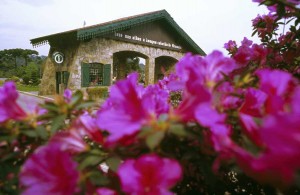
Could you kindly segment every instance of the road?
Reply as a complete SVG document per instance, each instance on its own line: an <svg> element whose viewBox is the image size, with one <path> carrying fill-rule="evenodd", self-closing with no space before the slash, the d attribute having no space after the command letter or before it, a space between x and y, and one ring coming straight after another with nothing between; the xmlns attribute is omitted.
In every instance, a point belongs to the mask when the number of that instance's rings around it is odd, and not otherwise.
<svg viewBox="0 0 300 195"><path fill-rule="evenodd" d="M42 97L28 93L19 92L19 99L18 97L17 103L27 112L29 112L35 109L36 105L44 102L46 99ZM47 99L50 100L50 99L51 98Z"/></svg>

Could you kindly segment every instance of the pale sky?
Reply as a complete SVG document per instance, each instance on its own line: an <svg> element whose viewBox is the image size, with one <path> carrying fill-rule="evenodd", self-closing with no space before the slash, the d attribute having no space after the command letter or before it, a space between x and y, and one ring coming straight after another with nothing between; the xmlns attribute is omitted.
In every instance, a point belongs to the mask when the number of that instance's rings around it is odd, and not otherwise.
<svg viewBox="0 0 300 195"><path fill-rule="evenodd" d="M249 0L150 0L0 0L0 50L16 48L30 49L35 49L42 55L48 55L49 46L42 46L35 48L30 44L30 39L51 34L83 27L84 20L87 26L110 21L116 19L158 10L165 9L177 23L207 54L216 49L220 50L226 53L223 47L224 43L230 40L236 40L238 45L245 35L250 39L252 32L251 20L255 18L258 14L268 14L267 9ZM251 39L257 42L256 37Z"/></svg>

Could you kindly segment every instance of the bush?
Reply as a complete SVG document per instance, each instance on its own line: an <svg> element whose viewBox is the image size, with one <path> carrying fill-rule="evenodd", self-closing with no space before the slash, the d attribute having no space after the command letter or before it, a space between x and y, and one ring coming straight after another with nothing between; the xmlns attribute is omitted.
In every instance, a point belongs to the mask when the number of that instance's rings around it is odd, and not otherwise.
<svg viewBox="0 0 300 195"><path fill-rule="evenodd" d="M22 80L23 78L23 83L27 85L29 84L30 78L28 75L27 75L23 76Z"/></svg>
<svg viewBox="0 0 300 195"><path fill-rule="evenodd" d="M104 99L108 97L108 87L88 87L86 90L86 91L89 96L89 98L93 100Z"/></svg>
<svg viewBox="0 0 300 195"><path fill-rule="evenodd" d="M10 81L19 82L20 80L20 78L16 76L12 76L11 78L8 78L4 81L7 82L5 81Z"/></svg>

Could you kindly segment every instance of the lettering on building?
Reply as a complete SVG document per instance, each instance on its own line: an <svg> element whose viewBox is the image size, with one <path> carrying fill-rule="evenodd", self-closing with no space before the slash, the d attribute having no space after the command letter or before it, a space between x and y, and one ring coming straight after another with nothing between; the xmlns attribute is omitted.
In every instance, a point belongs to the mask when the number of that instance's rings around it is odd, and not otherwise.
<svg viewBox="0 0 300 195"><path fill-rule="evenodd" d="M125 34L119 32L115 32L114 35L114 37L120 38L124 38L128 40L132 40L138 42L145 43L153 45L167 47L180 50L182 49L182 47L173 43L169 43L169 42L153 40L148 38L143 38L136 35L133 36Z"/></svg>

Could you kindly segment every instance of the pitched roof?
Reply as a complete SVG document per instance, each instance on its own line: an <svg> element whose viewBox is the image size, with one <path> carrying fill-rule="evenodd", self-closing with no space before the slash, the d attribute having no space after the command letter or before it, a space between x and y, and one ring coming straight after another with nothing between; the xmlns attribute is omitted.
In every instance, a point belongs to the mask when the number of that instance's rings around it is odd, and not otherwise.
<svg viewBox="0 0 300 195"><path fill-rule="evenodd" d="M95 25L85 27L63 32L58 33L36 38L30 40L32 45L35 47L44 44L46 44L59 37L70 37L79 40L83 40L105 35L122 30L143 24L159 20L164 20L168 22L174 29L192 49L194 53L195 52L201 55L205 55L205 53L188 35L173 19L170 15L166 10L161 10L142 14L123 18Z"/></svg>

